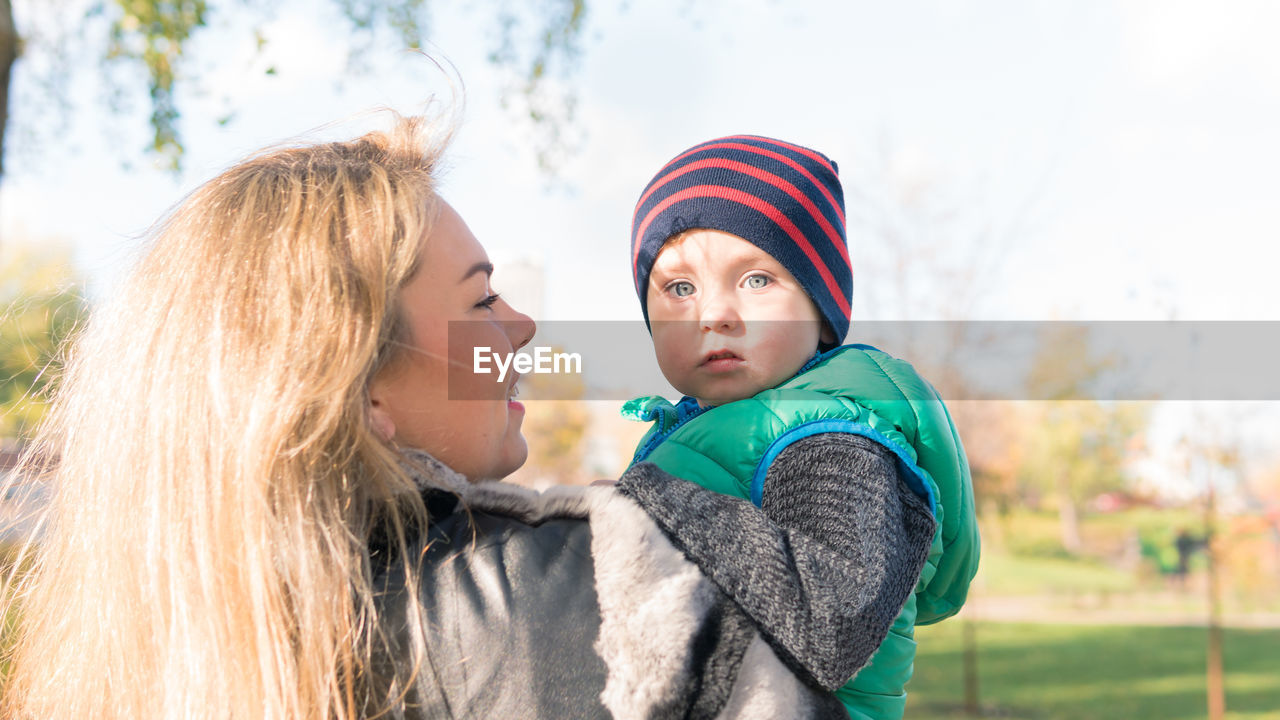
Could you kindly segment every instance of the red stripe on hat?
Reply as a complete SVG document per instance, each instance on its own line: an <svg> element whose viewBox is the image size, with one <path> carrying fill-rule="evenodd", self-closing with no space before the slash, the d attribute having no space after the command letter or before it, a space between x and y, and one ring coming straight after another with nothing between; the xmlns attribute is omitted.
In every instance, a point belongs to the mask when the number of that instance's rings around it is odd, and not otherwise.
<svg viewBox="0 0 1280 720"><path fill-rule="evenodd" d="M762 136L744 135L727 137L723 139L747 139L760 141L787 148L791 150L802 154L821 164L833 173L838 176L836 169L831 163L829 159L810 149L802 146L796 145L779 140Z"/></svg>
<svg viewBox="0 0 1280 720"><path fill-rule="evenodd" d="M846 222L844 211L824 183L820 182L811 172L791 158L768 149L746 144L714 141L694 148L676 157L665 165L664 169L690 155L710 149L731 149L744 151L766 156L782 162L799 172L817 187L833 208L842 224ZM638 211L651 194L671 179L683 174L683 168L668 175L660 175L661 179L650 186L637 203L635 211ZM739 136L763 140L754 136ZM826 167L830 168L829 163L823 162Z"/></svg>
<svg viewBox="0 0 1280 720"><path fill-rule="evenodd" d="M749 175L780 189L802 205L820 226L846 265L851 265L847 247L842 241L836 230L819 210L810 198L788 181L774 174L752 165L738 161L716 158L708 158L690 163L673 172L669 177L673 178L685 173L708 167L733 170Z"/></svg>
<svg viewBox="0 0 1280 720"><path fill-rule="evenodd" d="M795 224L773 205L755 196L737 189L714 185L699 185L683 189L665 198L650 211L639 226L635 237L642 238L655 217L673 204L692 198L711 197L723 199L738 203L762 213L782 229L801 249L818 271L831 295L846 318L851 316L850 306L838 284L816 251ZM637 270L639 249L642 243L636 242L633 251L633 275L639 292L639 279Z"/></svg>

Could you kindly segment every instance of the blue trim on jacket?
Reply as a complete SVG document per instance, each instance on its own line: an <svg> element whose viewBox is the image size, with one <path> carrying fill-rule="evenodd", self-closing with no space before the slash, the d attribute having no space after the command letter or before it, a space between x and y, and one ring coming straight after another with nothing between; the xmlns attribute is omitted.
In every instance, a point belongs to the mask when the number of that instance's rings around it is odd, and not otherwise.
<svg viewBox="0 0 1280 720"><path fill-rule="evenodd" d="M793 443L804 438L823 433L844 433L862 436L874 441L893 452L904 479L912 490L927 501L931 514L936 518L936 498L922 468L907 454L906 450L866 423L843 419L824 419L805 423L789 430L774 440L767 449L753 474L750 492L752 503L759 507L762 502L763 488L768 469L777 456Z"/></svg>

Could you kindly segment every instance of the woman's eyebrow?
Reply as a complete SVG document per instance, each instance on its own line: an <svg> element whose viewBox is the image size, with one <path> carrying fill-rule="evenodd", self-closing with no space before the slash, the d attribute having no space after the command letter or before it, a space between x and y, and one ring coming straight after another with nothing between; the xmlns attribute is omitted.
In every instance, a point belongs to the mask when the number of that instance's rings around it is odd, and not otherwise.
<svg viewBox="0 0 1280 720"><path fill-rule="evenodd" d="M478 273L482 272L490 277L494 270L493 264L489 262L481 262L473 265L463 275L459 282L460 284L466 281L472 276Z"/></svg>

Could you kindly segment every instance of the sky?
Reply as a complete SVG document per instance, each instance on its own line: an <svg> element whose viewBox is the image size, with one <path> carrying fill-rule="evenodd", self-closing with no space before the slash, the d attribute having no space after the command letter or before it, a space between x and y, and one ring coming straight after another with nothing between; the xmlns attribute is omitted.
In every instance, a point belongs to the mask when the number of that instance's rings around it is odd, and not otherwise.
<svg viewBox="0 0 1280 720"><path fill-rule="evenodd" d="M661 164L687 146L718 135L748 132L794 140L821 150L839 162L854 216L857 197L897 209L920 187L940 198L932 208L959 216L930 230L970 237L983 224L1000 228L1001 267L980 281L984 301L973 311L985 319L1278 319L1280 289L1267 277L1280 259L1280 179L1280 52L1269 29L1280 26L1280 8L1268 2L1026 2L790 3L669 0L627 4L591 3L578 70L566 80L578 86L580 148L551 190L534 163L527 126L497 105L499 79L485 59L493 22L484 11L446 7L432 16L434 53L452 63L466 88L466 107L444 191L496 257L540 259L549 275L545 312L554 319L633 319L636 309L625 261L631 209L640 190ZM103 111L83 101L66 138L43 142L36 153L11 150L13 165L0 191L4 236L66 237L75 247L77 265L99 292L108 292L140 234L166 207L245 153L382 104L412 113L431 93L448 97L450 80L425 61L386 42L366 55L375 72L341 79L348 40L329 3L285 2L268 28L268 52L257 58L237 16L215 16L212 29L197 39L188 72L199 75L204 95L185 94L186 170L176 179L121 149L145 144L144 119L113 121L114 137L93 122ZM884 242L849 228L859 287L870 297ZM94 78L80 74L76 100L94 99ZM891 309L857 304L863 318L881 317ZM230 107L237 113L226 127L213 122Z"/></svg>
<svg viewBox="0 0 1280 720"><path fill-rule="evenodd" d="M558 81L576 86L579 147L553 184L537 169L527 126L497 103L501 81L485 58L494 29L485 3L443 3L432 16L432 53L454 65L467 99L443 191L500 266L526 260L543 265L546 287L541 320L637 320L627 254L631 210L642 187L663 163L691 144L730 133L759 133L815 147L839 162L850 208L850 248L855 270L855 333L858 319L1279 320L1280 198L1280 5L1263 0L1161 0L826 2L650 0L617 4L591 1L577 70ZM387 39L364 56L373 71L342 79L348 38L329 2L279 2L265 54L257 55L242 17L215 15L212 28L197 39L187 71L199 77L203 93L184 94L185 171L175 178L125 150L146 143L144 115L109 120L115 134L103 133L95 79L81 72L72 93L78 109L65 133L32 149L10 147L9 173L0 187L0 238L64 239L96 296L110 293L147 226L191 189L254 149L344 119L321 136L356 134L370 121L356 114L379 104L414 113L430 95L450 96L450 77ZM973 269L959 288L946 271ZM236 110L225 126L214 120Z"/></svg>

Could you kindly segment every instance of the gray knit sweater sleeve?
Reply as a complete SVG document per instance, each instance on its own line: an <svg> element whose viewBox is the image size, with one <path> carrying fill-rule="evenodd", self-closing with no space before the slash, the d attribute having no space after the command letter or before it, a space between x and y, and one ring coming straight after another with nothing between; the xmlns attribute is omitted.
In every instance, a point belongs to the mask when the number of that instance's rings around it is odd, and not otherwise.
<svg viewBox="0 0 1280 720"><path fill-rule="evenodd" d="M926 557L936 524L926 504L902 482L892 454L878 443L850 434L822 434L799 440L780 454L767 471L761 510L737 498L712 493L646 463L635 466L618 482L618 490L636 500L684 553L751 619L784 663L812 683L831 691L841 686L869 661L914 587Z"/></svg>

